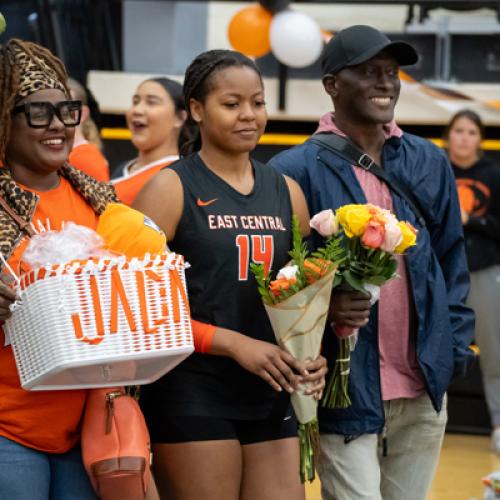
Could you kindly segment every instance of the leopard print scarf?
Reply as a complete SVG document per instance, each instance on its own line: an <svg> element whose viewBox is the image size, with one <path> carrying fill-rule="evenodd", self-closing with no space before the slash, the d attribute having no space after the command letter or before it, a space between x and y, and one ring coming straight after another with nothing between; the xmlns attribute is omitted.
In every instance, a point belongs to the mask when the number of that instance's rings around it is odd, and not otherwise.
<svg viewBox="0 0 500 500"><path fill-rule="evenodd" d="M101 183L77 169L66 164L58 172L70 182L70 183L82 196L99 216L110 202L119 202L112 184ZM15 182L7 168L0 168L0 194L18 215L27 222L31 222L38 202L38 196L31 192L24 190ZM21 240L24 234L14 220L0 207L0 251L5 259L8 259Z"/></svg>

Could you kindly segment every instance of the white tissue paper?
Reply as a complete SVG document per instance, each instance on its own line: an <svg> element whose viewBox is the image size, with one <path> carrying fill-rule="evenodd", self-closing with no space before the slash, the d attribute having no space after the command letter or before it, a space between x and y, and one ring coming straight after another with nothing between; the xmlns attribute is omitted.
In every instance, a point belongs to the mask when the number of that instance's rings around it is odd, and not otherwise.
<svg viewBox="0 0 500 500"><path fill-rule="evenodd" d="M108 251L104 249L104 241L95 231L87 227L68 222L64 226L60 231L49 231L43 232L32 237L23 255L23 260L33 268L37 268L45 265L66 263L75 260L83 260L93 257L103 257L111 255Z"/></svg>

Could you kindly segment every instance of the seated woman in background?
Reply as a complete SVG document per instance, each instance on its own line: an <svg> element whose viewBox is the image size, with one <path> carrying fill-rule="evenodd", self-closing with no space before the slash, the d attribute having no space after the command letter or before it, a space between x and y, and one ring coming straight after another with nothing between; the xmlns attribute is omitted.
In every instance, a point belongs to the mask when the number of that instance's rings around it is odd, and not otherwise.
<svg viewBox="0 0 500 500"><path fill-rule="evenodd" d="M81 121L81 102L72 100L67 83L67 74L62 62L46 49L35 44L12 39L0 47L0 165L0 194L13 211L30 227L60 230L65 223L70 222L96 229L99 216L110 202L117 201L112 185L101 183L66 163L73 144L75 129ZM10 342L0 327L0 498L9 500L90 499L96 498L82 463L80 446L80 427L87 394L87 390L31 391L22 390ZM11 267L17 270L28 241L23 230L5 209L0 207L0 251ZM0 283L0 325L10 316L9 306L16 297L3 273Z"/></svg>
<svg viewBox="0 0 500 500"><path fill-rule="evenodd" d="M474 111L464 110L457 113L451 120L445 132L448 154L454 170L460 202L471 282L471 287L468 303L476 313L475 339L480 349L480 360L485 394L493 428L492 441L492 449L500 455L500 277L500 167L484 157L481 148L481 141L483 137L483 125L479 116Z"/></svg>
<svg viewBox="0 0 500 500"><path fill-rule="evenodd" d="M73 147L69 156L69 163L80 170L100 181L106 182L109 181L109 166L105 157L102 152L102 142L100 138L100 134L96 124L92 118L87 91L78 81L71 78L68 81L68 85L71 91L72 98L82 102L82 115L80 124L75 129L75 137Z"/></svg>
<svg viewBox="0 0 500 500"><path fill-rule="evenodd" d="M139 191L155 173L179 158L179 141L183 142L190 136L185 124L187 116L182 93L182 86L178 83L167 78L154 78L142 82L138 87L132 99L132 106L126 113L127 124L132 134L132 142L138 151L138 156L125 165L119 177L112 181L122 202L131 205Z"/></svg>

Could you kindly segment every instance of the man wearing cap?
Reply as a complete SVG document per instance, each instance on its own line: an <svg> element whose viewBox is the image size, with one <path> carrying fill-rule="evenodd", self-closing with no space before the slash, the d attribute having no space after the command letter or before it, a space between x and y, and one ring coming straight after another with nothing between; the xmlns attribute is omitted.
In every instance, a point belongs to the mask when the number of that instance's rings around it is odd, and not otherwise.
<svg viewBox="0 0 500 500"><path fill-rule="evenodd" d="M424 500L431 483L438 460L446 423L446 391L453 377L464 373L474 354L467 348L473 335L474 313L464 305L469 288L459 208L452 171L443 152L428 141L403 132L394 122L394 109L400 93L399 67L416 63L419 57L411 45L403 42L392 42L383 34L370 26L353 26L339 32L327 45L322 57L323 84L334 105L334 110L321 117L316 134L306 143L279 154L269 164L299 182L307 198L311 215L328 208L335 210L344 204L369 202L395 212L399 220L409 220L418 230L417 244L399 262L399 276L382 287L380 301L372 307L364 294L334 291L331 308L331 323L325 332L324 351L332 368L337 355L338 343L334 334L336 325L359 328L358 342L351 356L349 392L352 403L347 409L320 409L321 455L319 470L324 500ZM389 179L381 179L376 170Z"/></svg>

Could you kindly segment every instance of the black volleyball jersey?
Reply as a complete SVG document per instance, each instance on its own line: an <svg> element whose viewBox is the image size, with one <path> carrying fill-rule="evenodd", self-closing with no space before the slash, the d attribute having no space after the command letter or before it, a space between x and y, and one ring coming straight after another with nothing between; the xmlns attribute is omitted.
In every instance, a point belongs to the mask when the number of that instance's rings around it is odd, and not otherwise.
<svg viewBox="0 0 500 500"><path fill-rule="evenodd" d="M292 211L289 191L284 177L273 169L252 160L255 181L252 192L243 196L207 167L197 153L170 166L179 176L184 189L184 209L175 237L168 245L172 250L183 255L191 266L186 272L191 313L194 319L236 331L256 339L277 343L258 292L255 279L249 268L251 262L262 263L276 272L289 260L288 252L291 246L291 223ZM230 358L195 353L155 384L162 390L147 397L148 385L144 389L149 403L162 404L162 414L207 416L237 419L259 419L268 417L278 393L259 377L247 371Z"/></svg>

